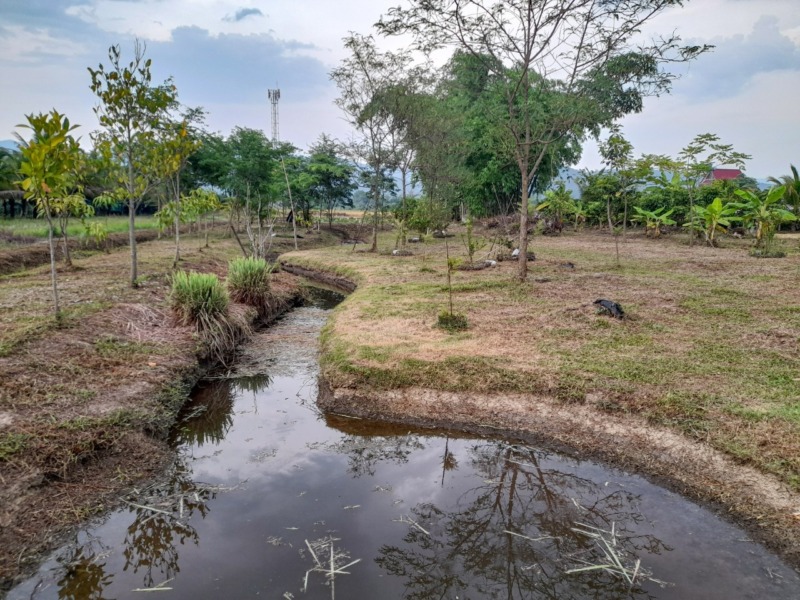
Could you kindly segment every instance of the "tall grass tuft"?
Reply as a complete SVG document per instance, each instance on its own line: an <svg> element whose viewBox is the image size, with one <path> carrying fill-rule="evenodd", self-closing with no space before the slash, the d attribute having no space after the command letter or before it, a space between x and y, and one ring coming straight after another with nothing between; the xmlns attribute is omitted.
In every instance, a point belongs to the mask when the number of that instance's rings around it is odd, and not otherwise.
<svg viewBox="0 0 800 600"><path fill-rule="evenodd" d="M269 307L271 298L270 287L270 275L273 268L262 258L235 258L229 264L227 286L231 297L234 301L256 307L262 315Z"/></svg>
<svg viewBox="0 0 800 600"><path fill-rule="evenodd" d="M250 330L246 320L239 318L232 318L228 311L229 297L227 291L216 275L179 271L173 276L170 300L172 309L182 325L194 325L205 348L205 354L225 364L238 342Z"/></svg>
<svg viewBox="0 0 800 600"><path fill-rule="evenodd" d="M171 305L181 324L186 325L198 322L201 326L226 313L230 298L216 275L179 271L173 276L172 285Z"/></svg>

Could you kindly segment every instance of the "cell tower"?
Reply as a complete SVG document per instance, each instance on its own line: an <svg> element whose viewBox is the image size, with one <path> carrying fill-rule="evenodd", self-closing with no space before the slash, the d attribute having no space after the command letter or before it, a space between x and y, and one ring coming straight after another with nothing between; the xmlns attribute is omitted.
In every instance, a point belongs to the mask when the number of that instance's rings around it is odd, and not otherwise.
<svg viewBox="0 0 800 600"><path fill-rule="evenodd" d="M280 97L280 89L270 89L268 92L268 97L271 104L271 116L272 136L272 140L276 145L279 140L278 104Z"/></svg>

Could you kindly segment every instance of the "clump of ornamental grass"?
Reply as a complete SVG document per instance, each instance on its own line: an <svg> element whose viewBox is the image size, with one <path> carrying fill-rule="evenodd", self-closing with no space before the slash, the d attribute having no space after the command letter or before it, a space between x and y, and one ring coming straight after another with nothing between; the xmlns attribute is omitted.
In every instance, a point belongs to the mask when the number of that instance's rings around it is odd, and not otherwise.
<svg viewBox="0 0 800 600"><path fill-rule="evenodd" d="M170 300L172 309L182 325L194 325L203 346L203 354L225 364L227 359L232 353L238 341L249 332L249 325L244 317L231 315L228 309L229 297L225 288L216 275L179 271L173 276Z"/></svg>
<svg viewBox="0 0 800 600"><path fill-rule="evenodd" d="M270 276L273 268L263 258L237 258L230 261L228 270L227 287L232 300L257 308L260 314L265 313L269 307L271 298L270 287Z"/></svg>

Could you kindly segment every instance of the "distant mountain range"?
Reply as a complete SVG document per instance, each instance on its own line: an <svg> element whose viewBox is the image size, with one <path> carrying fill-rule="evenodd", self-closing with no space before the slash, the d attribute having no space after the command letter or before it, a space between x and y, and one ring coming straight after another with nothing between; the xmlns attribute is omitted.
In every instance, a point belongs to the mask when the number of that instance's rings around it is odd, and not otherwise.
<svg viewBox="0 0 800 600"><path fill-rule="evenodd" d="M12 150L18 150L19 146L17 142L13 140L8 139L6 140L0 140L0 147Z"/></svg>

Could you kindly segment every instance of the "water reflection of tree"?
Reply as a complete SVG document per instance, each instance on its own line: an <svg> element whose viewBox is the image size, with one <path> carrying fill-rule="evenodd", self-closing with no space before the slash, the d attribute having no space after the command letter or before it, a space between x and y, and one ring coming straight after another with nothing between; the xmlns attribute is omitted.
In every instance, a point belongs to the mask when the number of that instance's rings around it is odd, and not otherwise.
<svg viewBox="0 0 800 600"><path fill-rule="evenodd" d="M328 451L346 455L349 463L348 472L357 477L364 475L370 476L374 475L377 464L384 462L392 462L396 464L405 464L412 453L425 448L420 436L410 433L407 427L403 428L395 425L361 420L352 420L332 415L325 415L326 422L329 427L338 429L344 434L339 440L330 443L311 445L310 448L321 447Z"/></svg>
<svg viewBox="0 0 800 600"><path fill-rule="evenodd" d="M266 389L272 383L272 379L270 375L263 373L257 373L259 374L239 375L229 380L231 386L234 391L239 394L243 394L249 392L256 394Z"/></svg>
<svg viewBox="0 0 800 600"><path fill-rule="evenodd" d="M189 522L195 512L205 519L209 509L207 503L216 496L217 488L194 482L191 478L191 472L183 462L178 459L168 480L150 488L130 502L135 519L128 527L123 552L125 563L123 570L135 573L142 572L145 588L172 578L180 571L178 548L191 543L198 546L199 536ZM160 575L160 580L156 583L154 575Z"/></svg>
<svg viewBox="0 0 800 600"><path fill-rule="evenodd" d="M204 383L196 388L191 398L182 409L179 418L179 424L175 429L173 435L173 443L177 445L182 444L193 444L199 446L206 444L218 444L223 440L233 423L232 413L236 397L229 380L211 380Z"/></svg>
<svg viewBox="0 0 800 600"><path fill-rule="evenodd" d="M388 573L406 579L406 598L418 600L433 598L542 598L565 599L649 597L638 584L631 586L601 570L571 574L564 574L578 559L590 562L600 559L594 541L573 531L577 522L608 530L613 522L621 552L636 554L642 551L660 552L665 546L652 536L636 536L631 528L644 519L637 508L638 496L622 490L607 492L603 485L581 477L543 466L540 455L532 449L492 442L477 444L471 450L473 466L484 476L484 483L464 494L453 511L445 512L433 504L420 504L413 510L415 522L404 539L406 546L383 546L376 561Z"/></svg>
<svg viewBox="0 0 800 600"><path fill-rule="evenodd" d="M95 538L90 538L86 543L73 545L58 561L64 568L64 572L58 582L58 600L99 600L103 598L103 591L111 582L114 576L105 572L105 559L110 552Z"/></svg>

